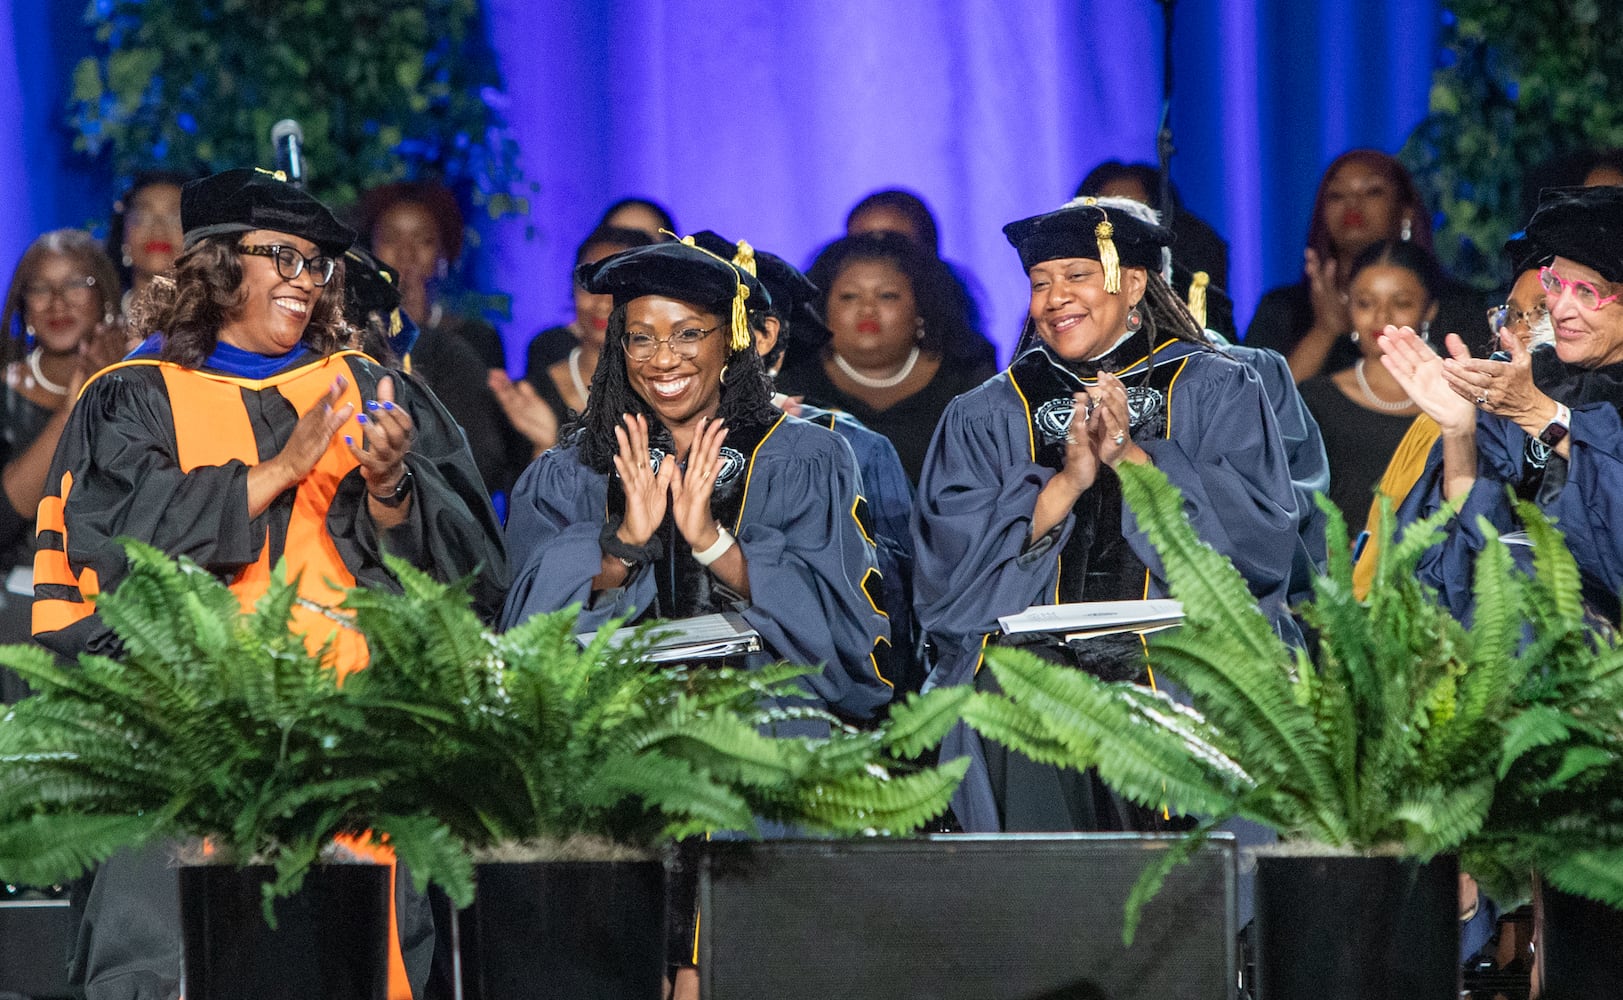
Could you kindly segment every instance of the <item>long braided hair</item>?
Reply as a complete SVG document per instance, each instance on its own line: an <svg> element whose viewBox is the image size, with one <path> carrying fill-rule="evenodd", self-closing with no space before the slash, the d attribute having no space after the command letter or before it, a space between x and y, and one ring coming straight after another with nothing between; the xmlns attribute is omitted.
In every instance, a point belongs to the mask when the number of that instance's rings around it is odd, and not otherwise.
<svg viewBox="0 0 1623 1000"><path fill-rule="evenodd" d="M564 429L560 439L578 445L583 463L600 474L613 471L613 458L618 451L614 428L621 427L624 414L643 414L650 424L650 445L668 450L673 448L671 436L647 402L631 389L624 346L626 334L626 307L622 304L611 313L607 326L605 347L591 381L585 413ZM717 417L730 427L766 426L781 414L772 404L772 383L752 342L748 348L728 353ZM762 318L753 310L749 316L752 329L759 324Z"/></svg>

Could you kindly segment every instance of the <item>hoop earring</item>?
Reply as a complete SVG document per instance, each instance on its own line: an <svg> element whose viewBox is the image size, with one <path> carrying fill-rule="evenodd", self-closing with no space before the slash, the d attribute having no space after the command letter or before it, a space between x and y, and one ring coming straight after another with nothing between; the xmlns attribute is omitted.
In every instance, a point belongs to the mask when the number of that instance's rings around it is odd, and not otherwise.
<svg viewBox="0 0 1623 1000"><path fill-rule="evenodd" d="M1405 215L1402 219L1400 231L1400 241L1406 243L1411 241L1413 233L1412 220L1409 215Z"/></svg>
<svg viewBox="0 0 1623 1000"><path fill-rule="evenodd" d="M1350 332L1350 337L1351 343L1355 344L1355 345L1359 343L1360 337L1359 332L1355 329Z"/></svg>
<svg viewBox="0 0 1623 1000"><path fill-rule="evenodd" d="M729 367L728 365L724 365L719 376L719 382L725 387Z"/></svg>
<svg viewBox="0 0 1623 1000"><path fill-rule="evenodd" d="M1129 333L1136 333L1143 327L1143 317L1136 305L1129 309L1126 318L1126 328Z"/></svg>

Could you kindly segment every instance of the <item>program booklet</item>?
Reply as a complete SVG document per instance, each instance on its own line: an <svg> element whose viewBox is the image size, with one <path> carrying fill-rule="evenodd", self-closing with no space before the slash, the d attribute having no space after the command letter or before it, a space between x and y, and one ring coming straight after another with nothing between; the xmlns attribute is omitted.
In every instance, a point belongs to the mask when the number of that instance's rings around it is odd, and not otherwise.
<svg viewBox="0 0 1623 1000"><path fill-rule="evenodd" d="M762 650L761 636L737 612L725 612L660 622L654 630L658 640L651 648L648 659L654 663L679 662L712 659L741 655ZM611 638L612 643L624 642L636 632L636 628L628 627L616 631ZM577 633L577 640L584 648L593 641L596 632Z"/></svg>
<svg viewBox="0 0 1623 1000"><path fill-rule="evenodd" d="M1148 633L1178 626L1184 618L1181 601L1153 600L1072 603L1035 606L1017 614L998 618L1004 634L1013 635L1040 633L1062 636L1068 642L1121 633Z"/></svg>

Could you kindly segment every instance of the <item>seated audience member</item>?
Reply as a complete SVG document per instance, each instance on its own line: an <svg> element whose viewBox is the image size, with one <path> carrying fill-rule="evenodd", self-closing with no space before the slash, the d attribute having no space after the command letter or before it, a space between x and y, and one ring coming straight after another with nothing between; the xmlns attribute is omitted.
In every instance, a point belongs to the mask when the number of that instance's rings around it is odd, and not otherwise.
<svg viewBox="0 0 1623 1000"><path fill-rule="evenodd" d="M1420 411L1399 382L1381 364L1380 334L1388 325L1407 326L1428 334L1436 318L1439 269L1428 253L1412 243L1384 242L1369 247L1354 260L1349 273L1348 310L1353 327L1351 339L1361 354L1352 367L1301 382L1301 395L1321 430L1330 467L1330 496L1350 526L1362 524L1368 514L1375 485Z"/></svg>
<svg viewBox="0 0 1623 1000"><path fill-rule="evenodd" d="M106 243L107 254L122 265L125 290L119 313L127 315L130 306L153 278L169 270L181 249L180 194L182 185L192 178L186 175L168 171L147 171L137 175L129 189L115 202Z"/></svg>
<svg viewBox="0 0 1623 1000"><path fill-rule="evenodd" d="M486 489L493 495L507 492L533 454L525 438L507 418L489 384L489 372L504 370L504 357L499 334L485 321L455 316L435 299L435 287L462 249L463 220L454 195L438 182L422 181L385 185L362 194L363 233L374 257L398 274L401 307L419 330L410 354L410 370L423 379L465 431Z"/></svg>
<svg viewBox="0 0 1623 1000"><path fill-rule="evenodd" d="M120 298L116 269L89 234L76 230L55 230L34 240L17 263L0 312L0 331L4 331L5 378L0 390L0 463L3 467L4 496L0 500L0 569L7 583L0 595L0 644L29 641L35 513L46 491L49 466L83 383L101 368L120 359L125 352L125 333L117 320ZM0 667L0 704L14 701L24 693L20 679Z"/></svg>
<svg viewBox="0 0 1623 1000"><path fill-rule="evenodd" d="M933 213L919 195L898 188L871 193L847 213L846 236L880 232L900 232L933 257L941 260L939 229ZM953 338L943 343L943 353L955 362L969 365L988 376L997 369L995 345L987 338L980 305L981 291L973 276L962 267L942 259L953 284L942 292L952 297L951 309L962 317L962 323L952 326Z"/></svg>
<svg viewBox="0 0 1623 1000"><path fill-rule="evenodd" d="M817 343L813 336L793 340L776 384L781 391L827 408L846 412L892 441L912 482L917 480L929 442L943 409L952 398L978 385L989 372L950 362L942 345L962 335L961 316L954 312L950 278L943 263L898 234L881 232L842 238L823 250L808 275L823 292L822 311L828 325L828 338Z"/></svg>
<svg viewBox="0 0 1623 1000"><path fill-rule="evenodd" d="M1410 174L1395 158L1374 150L1360 149L1340 155L1326 170L1317 193L1308 232L1302 280L1268 291L1259 304L1244 337L1249 346L1270 348L1285 356L1298 383L1324 372L1334 373L1354 365L1360 353L1347 337L1352 328L1345 303L1352 263L1367 247L1383 241L1413 242L1429 252L1432 247L1431 217ZM1437 293L1439 312L1436 324L1444 331L1460 331L1477 354L1487 353L1485 333L1479 333L1481 300L1475 292L1445 277Z"/></svg>

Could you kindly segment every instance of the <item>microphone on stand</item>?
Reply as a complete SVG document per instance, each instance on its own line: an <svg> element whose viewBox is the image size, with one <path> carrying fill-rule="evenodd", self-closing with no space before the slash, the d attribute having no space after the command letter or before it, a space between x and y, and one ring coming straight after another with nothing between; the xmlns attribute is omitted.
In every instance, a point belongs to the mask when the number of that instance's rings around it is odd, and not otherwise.
<svg viewBox="0 0 1623 1000"><path fill-rule="evenodd" d="M286 175L287 181L297 187L303 188L305 179L302 147L304 136L302 128L297 121L289 118L276 122L271 129L271 141L275 151L278 169Z"/></svg>

